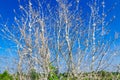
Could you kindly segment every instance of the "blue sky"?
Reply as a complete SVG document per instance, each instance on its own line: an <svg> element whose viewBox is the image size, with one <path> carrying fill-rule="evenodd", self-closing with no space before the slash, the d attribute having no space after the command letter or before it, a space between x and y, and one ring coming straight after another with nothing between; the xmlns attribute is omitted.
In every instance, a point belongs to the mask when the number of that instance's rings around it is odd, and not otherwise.
<svg viewBox="0 0 120 80"><path fill-rule="evenodd" d="M0 25L1 23L5 23L7 20L9 25L10 24L12 23L14 18L14 14L13 9L18 10L18 1L16 0L0 0L0 15L3 17L0 17ZM113 36L113 34L116 30L116 32L120 32L120 10L119 9L120 7L119 2L120 4L119 0L105 0L106 4L106 10L110 8L111 8L111 7L116 1L118 4L119 5L115 6L115 10L114 8L111 13L107 14L109 15L108 18L110 18L110 17L115 15L116 17L116 19L109 25L111 32L111 36ZM6 51L9 47L11 45L15 45L13 43L8 41L9 40L3 40L0 36L0 57L2 53L2 55L6 55L8 54L4 54L8 52ZM86 2L90 1L88 0L79 0L82 2L80 4L82 8L85 8L83 9L87 10L85 4L88 4ZM118 47L120 45L120 41L116 41L118 42L115 44L119 44ZM53 3L51 4L54 4L54 0ZM87 14L87 11L86 12Z"/></svg>
<svg viewBox="0 0 120 80"><path fill-rule="evenodd" d="M13 1L9 0L0 0L0 13L2 17L3 21L7 21L7 20L12 23L14 16L13 9L18 10L18 1L16 0L11 0ZM113 15L114 16L115 14L116 18L110 26L111 26L111 30L114 31L120 32L120 27L119 29L120 23L120 19L119 21L120 17L120 10L119 9L120 7L119 2L120 4L119 0L105 0L106 4L106 10L108 10L116 1L118 4L109 15L112 16ZM81 1L80 5L85 9L86 7L85 3L86 5L89 0L80 0ZM54 0L53 0L53 4L54 4Z"/></svg>
<svg viewBox="0 0 120 80"><path fill-rule="evenodd" d="M3 20L2 21L3 22L7 21L8 19L9 23L13 23L12 22L14 18L14 16L13 9L18 10L18 1L16 0L11 0L13 1L9 0L0 0L0 15L1 15ZM112 23L110 26L112 31L115 31L120 32L120 27L119 29L120 23L120 19L119 21L120 17L120 10L119 9L120 7L119 2L120 4L119 0L105 0L106 4L106 10L110 9L110 8L116 1L118 4L109 15L110 16L114 16L115 14L116 18ZM85 10L86 6L86 5L89 0L79 0L81 1L80 6L82 6ZM54 0L52 0L52 4L54 4ZM24 1L26 0L22 0ZM0 20L1 21L1 17Z"/></svg>
<svg viewBox="0 0 120 80"><path fill-rule="evenodd" d="M13 20L15 15L13 11L13 9L18 10L19 7L17 6L19 5L18 0L11 0L13 1L9 0L0 0L0 15L3 17L0 17L0 24L5 24L3 23L8 22L8 24L14 23L13 22ZM113 17L115 14L116 18L109 26L111 31L111 35L113 35L114 32L120 32L120 19L119 21L120 17L120 9L119 11L120 5L119 6L120 1L118 0L105 0L106 4L106 10L109 10L114 3L118 3L117 7L116 5L115 8L108 14L108 18L110 18L108 20ZM86 13L87 13L87 9L86 5L89 0L79 0L81 1L80 4L81 8L82 7L85 12ZM3 42L0 37L0 46L6 45L6 43L3 44L4 40ZM53 5L54 3L55 5L54 0L51 1ZM26 4L24 2L20 4ZM26 0L22 0L24 1Z"/></svg>

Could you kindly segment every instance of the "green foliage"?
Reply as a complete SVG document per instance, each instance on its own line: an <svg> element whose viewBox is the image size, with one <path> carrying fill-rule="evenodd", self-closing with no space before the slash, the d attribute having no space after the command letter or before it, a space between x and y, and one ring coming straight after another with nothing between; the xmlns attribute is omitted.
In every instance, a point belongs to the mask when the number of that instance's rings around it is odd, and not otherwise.
<svg viewBox="0 0 120 80"><path fill-rule="evenodd" d="M120 73L116 72L108 72L104 71L100 71L98 72L94 72L90 73L89 71L89 73L85 73L82 75L82 79L80 80L93 80L91 79L98 80L98 79L101 80L114 80L112 79L117 80L119 80L120 78ZM62 73L58 74L57 69L53 66L52 65L48 68L50 68L50 71L48 76L48 80L78 80L77 77L73 77L69 76L68 78L68 73ZM1 74L0 75L0 80L19 80L18 78L20 76L16 74L18 73L12 75L10 74L6 71L5 71ZM31 80L40 80L40 78L41 80L40 75L43 75L38 73L37 73L35 69L32 69L28 75L26 74L21 76L25 76L23 77L28 76L30 76ZM92 76L93 78L89 78L89 74L90 75L93 75L91 74L96 75L97 79L94 79L94 77L95 76ZM13 78L14 76L14 79Z"/></svg>
<svg viewBox="0 0 120 80"><path fill-rule="evenodd" d="M84 78L84 80L90 80L88 78Z"/></svg>
<svg viewBox="0 0 120 80"><path fill-rule="evenodd" d="M101 71L101 76L104 77L106 76L106 72L105 71Z"/></svg>
<svg viewBox="0 0 120 80"><path fill-rule="evenodd" d="M120 79L120 74L118 74L118 79Z"/></svg>
<svg viewBox="0 0 120 80"><path fill-rule="evenodd" d="M39 78L39 74L37 73L35 69L32 69L30 73L30 76L32 80L38 80Z"/></svg>
<svg viewBox="0 0 120 80"><path fill-rule="evenodd" d="M48 80L59 80L59 78L57 74L58 72L56 68L54 66L50 65L50 72L48 78Z"/></svg>
<svg viewBox="0 0 120 80"><path fill-rule="evenodd" d="M0 80L13 80L13 77L6 71L4 71L3 74L0 74Z"/></svg>

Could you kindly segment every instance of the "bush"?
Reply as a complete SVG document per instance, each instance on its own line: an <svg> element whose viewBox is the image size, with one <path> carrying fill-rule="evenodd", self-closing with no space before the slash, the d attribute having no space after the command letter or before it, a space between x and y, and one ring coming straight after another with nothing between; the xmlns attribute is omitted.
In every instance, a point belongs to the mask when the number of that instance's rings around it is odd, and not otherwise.
<svg viewBox="0 0 120 80"><path fill-rule="evenodd" d="M13 80L13 77L6 71L4 71L3 74L0 74L0 80Z"/></svg>
<svg viewBox="0 0 120 80"><path fill-rule="evenodd" d="M37 73L35 69L32 69L30 73L30 76L32 80L38 80L39 78L39 74Z"/></svg>
<svg viewBox="0 0 120 80"><path fill-rule="evenodd" d="M58 75L57 76L58 71L57 70L54 66L50 65L50 72L48 78L48 80L59 80Z"/></svg>

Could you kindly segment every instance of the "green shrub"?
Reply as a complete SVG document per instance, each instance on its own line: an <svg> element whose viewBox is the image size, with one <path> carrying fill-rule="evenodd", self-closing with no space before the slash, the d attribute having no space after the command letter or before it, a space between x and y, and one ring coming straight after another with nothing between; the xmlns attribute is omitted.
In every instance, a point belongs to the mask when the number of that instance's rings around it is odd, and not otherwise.
<svg viewBox="0 0 120 80"><path fill-rule="evenodd" d="M0 80L13 80L13 77L6 71L4 71L3 74L0 75Z"/></svg>
<svg viewBox="0 0 120 80"><path fill-rule="evenodd" d="M32 69L30 73L30 76L32 80L38 80L39 78L39 74L37 73L35 69Z"/></svg>
<svg viewBox="0 0 120 80"><path fill-rule="evenodd" d="M59 80L59 78L57 74L58 72L56 68L54 66L50 65L50 72L48 78L48 80Z"/></svg>

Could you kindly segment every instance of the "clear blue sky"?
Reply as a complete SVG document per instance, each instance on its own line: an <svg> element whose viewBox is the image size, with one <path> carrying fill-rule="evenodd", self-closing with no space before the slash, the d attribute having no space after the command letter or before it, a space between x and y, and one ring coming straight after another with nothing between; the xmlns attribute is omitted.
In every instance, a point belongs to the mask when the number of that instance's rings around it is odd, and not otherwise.
<svg viewBox="0 0 120 80"><path fill-rule="evenodd" d="M7 20L9 25L10 24L12 23L14 18L14 14L13 9L18 10L18 1L16 0L0 0L0 14L2 17L3 18L0 17L0 23L5 23ZM105 0L106 4L106 10L107 10L116 2L119 4L114 8L116 9L112 9L114 10L109 14L108 13L109 17L109 18L115 15L116 17L116 19L112 22L110 26L111 32L117 31L115 32L120 32L120 9L119 11L120 5L120 1L118 0ZM86 7L86 5L89 0L79 0L81 1L80 6L81 4L81 8L82 6L84 10ZM2 40L1 39L0 37L0 46L4 45L3 44ZM54 2L51 4L55 4L54 1L55 0L51 0ZM22 4L24 4L23 2Z"/></svg>
<svg viewBox="0 0 120 80"><path fill-rule="evenodd" d="M3 23L5 23L8 19L8 24L11 24L13 21L14 16L13 9L18 10L18 1L16 0L0 0L0 14L2 17L3 18L0 17L0 24ZM105 0L106 4L106 10L110 8L116 1L118 4L115 8L116 9L112 9L114 10L109 14L107 15L114 16L115 14L116 18L111 24L110 27L111 31L111 35L112 35L114 31L119 32L120 32L120 3L119 5L120 2L117 2L120 0ZM9 48L9 45L14 45L12 43L7 41L8 40L2 40L1 36L0 39L0 55L3 54L1 55L6 55L4 54L8 51L5 50ZM81 6L84 8L86 8L85 5L87 1L90 1L88 0L80 0L81 2ZM118 44L120 44L119 40L117 43ZM53 3L54 5L54 0Z"/></svg>
<svg viewBox="0 0 120 80"><path fill-rule="evenodd" d="M3 19L5 20L3 21L9 20L10 23L12 23L14 16L13 9L18 10L18 1L16 0L11 0L13 1L9 0L0 0L0 14L1 14ZM106 11L108 9L116 2L118 2L118 3L118 5L114 8L116 9L112 9L114 10L109 14L110 16L115 15L116 15L116 18L111 25L111 30L114 31L120 32L120 27L119 29L120 23L120 19L119 21L120 17L120 9L119 11L120 5L119 4L120 2L117 1L120 1L118 0L105 0L106 2ZM83 4L87 4L85 3L91 0L79 0L81 1L81 5L84 9L86 5ZM52 0L53 2L55 1L53 0ZM1 18L0 20L1 22Z"/></svg>

